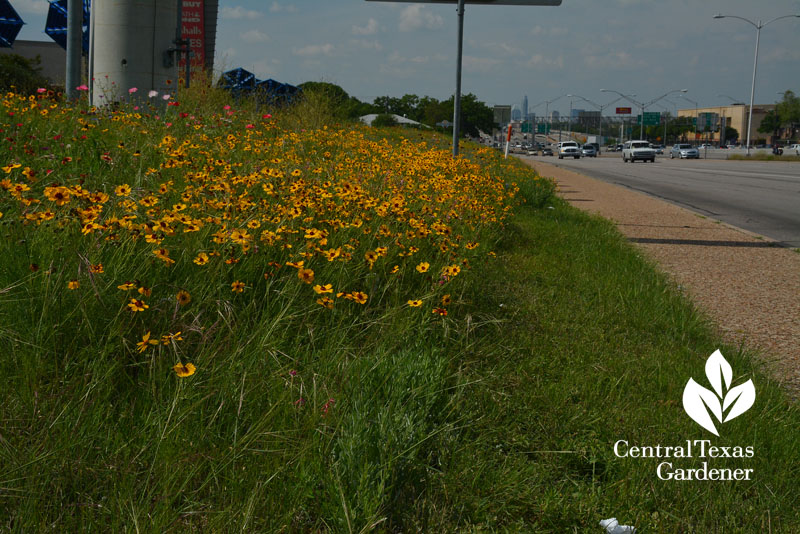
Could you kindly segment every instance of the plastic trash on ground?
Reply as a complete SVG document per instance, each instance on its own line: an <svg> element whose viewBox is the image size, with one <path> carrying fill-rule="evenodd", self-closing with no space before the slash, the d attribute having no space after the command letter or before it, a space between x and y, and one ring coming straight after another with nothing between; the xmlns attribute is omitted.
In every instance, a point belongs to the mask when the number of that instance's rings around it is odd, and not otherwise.
<svg viewBox="0 0 800 534"><path fill-rule="evenodd" d="M599 522L600 526L606 529L606 534L635 534L636 530L635 527L626 525L620 525L615 517L608 519L604 519Z"/></svg>

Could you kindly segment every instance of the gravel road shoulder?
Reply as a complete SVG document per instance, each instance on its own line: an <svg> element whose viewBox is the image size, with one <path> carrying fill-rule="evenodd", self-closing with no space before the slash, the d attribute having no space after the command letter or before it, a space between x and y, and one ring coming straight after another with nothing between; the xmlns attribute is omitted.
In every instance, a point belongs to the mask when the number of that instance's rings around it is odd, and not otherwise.
<svg viewBox="0 0 800 534"><path fill-rule="evenodd" d="M784 384L795 398L800 397L800 252L777 246L767 239L638 192L597 180L544 162L526 161L543 176L555 178L559 187L559 194L573 206L612 220L629 240L641 248L678 284L683 287L696 305L713 319L725 338L735 344L741 343L758 350L765 364L777 380Z"/></svg>

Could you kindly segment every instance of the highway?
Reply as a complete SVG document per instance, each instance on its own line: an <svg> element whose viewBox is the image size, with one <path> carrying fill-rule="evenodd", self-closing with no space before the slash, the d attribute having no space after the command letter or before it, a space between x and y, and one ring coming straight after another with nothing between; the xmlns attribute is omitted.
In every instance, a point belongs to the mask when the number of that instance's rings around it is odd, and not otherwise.
<svg viewBox="0 0 800 534"><path fill-rule="evenodd" d="M787 247L800 248L800 162L767 162L722 160L718 159L682 160L659 156L655 163L623 163L619 154L603 154L602 158L560 159L556 157L530 156L518 156L524 159L542 161L576 171L594 178L636 190L686 208L695 212L772 239Z"/></svg>

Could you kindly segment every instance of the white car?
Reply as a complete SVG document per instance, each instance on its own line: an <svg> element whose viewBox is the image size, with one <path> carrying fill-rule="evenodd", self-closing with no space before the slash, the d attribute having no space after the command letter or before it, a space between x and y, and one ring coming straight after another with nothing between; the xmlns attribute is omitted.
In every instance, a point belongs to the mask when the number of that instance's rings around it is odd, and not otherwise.
<svg viewBox="0 0 800 534"><path fill-rule="evenodd" d="M562 159L565 157L574 157L575 159L579 159L581 155L580 147L577 142L571 141L566 141L558 144L558 158Z"/></svg>
<svg viewBox="0 0 800 534"><path fill-rule="evenodd" d="M624 143L622 151L622 157L624 162L633 162L637 160L654 162L655 160L656 153L647 140L634 140Z"/></svg>
<svg viewBox="0 0 800 534"><path fill-rule="evenodd" d="M788 155L793 153L796 155L800 155L800 144L794 144L789 146L788 146L784 149L784 153Z"/></svg>

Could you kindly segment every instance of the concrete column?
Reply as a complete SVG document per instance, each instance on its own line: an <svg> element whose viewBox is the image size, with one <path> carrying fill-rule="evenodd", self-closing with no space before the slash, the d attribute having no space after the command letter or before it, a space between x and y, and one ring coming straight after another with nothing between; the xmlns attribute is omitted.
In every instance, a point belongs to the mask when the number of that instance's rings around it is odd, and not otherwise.
<svg viewBox="0 0 800 534"><path fill-rule="evenodd" d="M130 99L129 89L136 87L136 98L146 98L149 91L156 90L159 94L176 92L178 82L177 56L170 57L169 50L174 47L175 24L178 14L178 0L106 0L92 3L94 31L93 77L93 105L102 105L125 98Z"/></svg>

